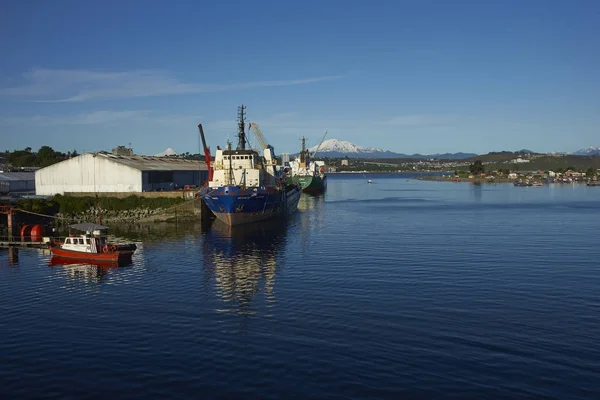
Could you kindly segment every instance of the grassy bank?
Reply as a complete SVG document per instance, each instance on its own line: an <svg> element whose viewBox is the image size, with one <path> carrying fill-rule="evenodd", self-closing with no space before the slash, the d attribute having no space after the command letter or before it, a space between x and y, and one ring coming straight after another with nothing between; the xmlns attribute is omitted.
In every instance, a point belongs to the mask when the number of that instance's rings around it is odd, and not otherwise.
<svg viewBox="0 0 600 400"><path fill-rule="evenodd" d="M133 195L123 198L101 197L97 198L93 197L77 197L57 195L49 199L20 199L13 205L17 208L28 211L49 215L53 215L57 213L66 214L82 213L93 207L98 206L104 210L115 211L123 211L141 209L147 209L151 210L168 208L184 202L184 198L146 198Z"/></svg>

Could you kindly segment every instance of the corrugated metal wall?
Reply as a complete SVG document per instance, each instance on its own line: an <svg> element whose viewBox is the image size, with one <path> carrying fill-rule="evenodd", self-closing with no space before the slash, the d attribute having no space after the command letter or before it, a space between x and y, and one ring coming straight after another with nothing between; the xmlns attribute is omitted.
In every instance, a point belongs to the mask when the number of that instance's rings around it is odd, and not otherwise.
<svg viewBox="0 0 600 400"><path fill-rule="evenodd" d="M0 173L0 193L29 192L35 191L35 181L33 172L6 172L4 173Z"/></svg>
<svg viewBox="0 0 600 400"><path fill-rule="evenodd" d="M143 190L146 191L169 190L175 190L184 188L187 185L192 185L199 186L208 179L208 171L143 171L142 174Z"/></svg>
<svg viewBox="0 0 600 400"><path fill-rule="evenodd" d="M103 157L96 157L92 154L84 154L77 157L69 159L36 171L35 175L36 195L45 195L63 194L67 192L142 192L141 171L124 165L113 162Z"/></svg>
<svg viewBox="0 0 600 400"><path fill-rule="evenodd" d="M134 192L181 189L186 185L193 185L200 186L208 177L208 171L202 170L164 171L160 170L144 171L113 161L109 158L98 156L88 153L61 162L39 170L35 172L35 189L37 195L46 195L63 194L67 192L88 192L92 193L99 192Z"/></svg>

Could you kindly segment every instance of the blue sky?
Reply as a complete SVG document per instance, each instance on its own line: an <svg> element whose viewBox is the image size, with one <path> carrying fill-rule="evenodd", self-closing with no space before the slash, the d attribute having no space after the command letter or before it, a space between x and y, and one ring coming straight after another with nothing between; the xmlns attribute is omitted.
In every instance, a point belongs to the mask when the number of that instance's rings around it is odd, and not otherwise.
<svg viewBox="0 0 600 400"><path fill-rule="evenodd" d="M444 1L413 0L367 1L140 1L14 1L3 2L0 22L0 150L49 145L61 151L107 150L130 142L137 154L153 154L172 146L177 152L199 152L198 123L203 123L209 144L214 149L235 135L237 105L246 103L249 120L257 122L277 153L298 151L302 134L314 145L327 129L328 137L402 153L483 152L526 148L538 151L569 151L600 144L600 1Z"/></svg>

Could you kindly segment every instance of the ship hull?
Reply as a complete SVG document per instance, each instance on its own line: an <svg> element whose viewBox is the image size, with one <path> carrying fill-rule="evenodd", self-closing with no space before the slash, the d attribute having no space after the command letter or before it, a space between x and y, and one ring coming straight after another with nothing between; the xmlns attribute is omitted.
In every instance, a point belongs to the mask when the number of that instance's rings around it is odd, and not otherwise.
<svg viewBox="0 0 600 400"><path fill-rule="evenodd" d="M295 176L290 179L291 183L296 183L300 184L303 192L310 193L319 193L325 191L327 184L327 176Z"/></svg>
<svg viewBox="0 0 600 400"><path fill-rule="evenodd" d="M253 188L241 189L233 186L229 187L220 187L216 189L207 189L203 195L203 198L207 206L215 216L219 220L230 226L252 223L288 215L296 211L300 197L301 189L299 185L289 185L283 190L277 190L274 188Z"/></svg>
<svg viewBox="0 0 600 400"><path fill-rule="evenodd" d="M63 249L57 245L50 244L49 247L53 255L61 258L74 260L89 261L112 262L118 263L119 262L131 261L134 250L121 250L104 253L90 253Z"/></svg>

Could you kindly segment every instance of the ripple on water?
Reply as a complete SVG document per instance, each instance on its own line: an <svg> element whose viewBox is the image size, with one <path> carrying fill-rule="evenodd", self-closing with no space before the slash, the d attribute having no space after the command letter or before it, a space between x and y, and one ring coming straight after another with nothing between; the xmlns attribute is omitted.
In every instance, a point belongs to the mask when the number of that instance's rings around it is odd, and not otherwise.
<svg viewBox="0 0 600 400"><path fill-rule="evenodd" d="M332 176L325 196L302 196L299 211L285 225L274 224L234 231L220 225L204 228L191 224L129 232L139 245L131 265L108 269L90 265L50 265L49 254L32 250L20 250L18 264L0 263L0 362L1 392L11 398L88 396L151 397L226 397L455 398L596 398L600 394L597 372L600 368L599 277L596 266L599 253L595 235L600 217L597 193L579 188L541 188L529 191L502 185L480 188L386 177L367 187L360 179Z"/></svg>

